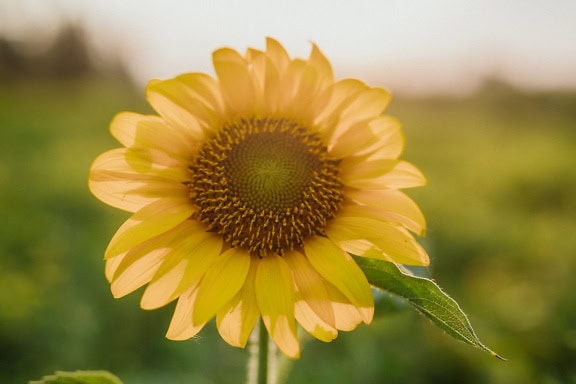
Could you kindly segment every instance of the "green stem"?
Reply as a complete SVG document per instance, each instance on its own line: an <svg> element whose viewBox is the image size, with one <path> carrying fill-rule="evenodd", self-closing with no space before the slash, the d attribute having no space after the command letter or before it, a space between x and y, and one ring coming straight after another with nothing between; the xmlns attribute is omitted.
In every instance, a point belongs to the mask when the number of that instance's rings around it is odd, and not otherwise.
<svg viewBox="0 0 576 384"><path fill-rule="evenodd" d="M258 363L257 384L268 384L268 359L269 351L268 347L269 343L268 333L266 328L262 320L259 325L258 350Z"/></svg>

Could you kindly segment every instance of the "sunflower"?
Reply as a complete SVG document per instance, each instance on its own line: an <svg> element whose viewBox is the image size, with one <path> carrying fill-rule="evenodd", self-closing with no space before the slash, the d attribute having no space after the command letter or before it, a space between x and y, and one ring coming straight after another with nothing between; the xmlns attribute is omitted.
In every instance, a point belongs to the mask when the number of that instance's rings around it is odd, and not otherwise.
<svg viewBox="0 0 576 384"><path fill-rule="evenodd" d="M179 341L193 337L214 317L221 337L232 346L244 347L259 317L281 352L296 359L300 353L296 323L319 340L332 341L340 331L350 331L362 322L370 323L375 312L371 286L350 254L410 265L428 265L429 258L411 234L423 234L426 223L417 205L399 189L424 185L426 180L415 166L398 159L404 145L399 121L382 114L391 99L388 92L353 79L334 81L331 65L315 44L308 59L292 59L276 40L269 38L264 51L249 48L244 56L226 47L212 53L216 77L200 73L188 73L169 80L151 80L146 89L147 99L158 115L145 115L129 112L119 113L111 123L111 134L124 146L101 154L92 165L89 180L90 191L99 199L111 206L134 213L116 232L105 252L106 272L114 297L121 297L146 285L141 301L142 309L154 309L178 300L166 337Z"/></svg>

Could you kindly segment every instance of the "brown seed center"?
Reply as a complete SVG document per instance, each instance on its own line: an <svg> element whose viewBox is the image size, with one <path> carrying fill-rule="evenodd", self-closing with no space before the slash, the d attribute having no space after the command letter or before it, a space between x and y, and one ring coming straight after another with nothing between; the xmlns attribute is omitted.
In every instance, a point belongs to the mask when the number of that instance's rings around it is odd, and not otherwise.
<svg viewBox="0 0 576 384"><path fill-rule="evenodd" d="M335 215L343 198L342 185L339 178L337 161L328 159L327 149L318 136L300 125L289 120L280 118L252 118L235 121L224 125L217 135L202 146L194 162L191 166L190 196L198 208L197 219L207 224L209 230L221 234L229 246L246 248L252 253L263 256L270 252L281 254L287 250L302 247L306 238L323 234L327 221Z"/></svg>

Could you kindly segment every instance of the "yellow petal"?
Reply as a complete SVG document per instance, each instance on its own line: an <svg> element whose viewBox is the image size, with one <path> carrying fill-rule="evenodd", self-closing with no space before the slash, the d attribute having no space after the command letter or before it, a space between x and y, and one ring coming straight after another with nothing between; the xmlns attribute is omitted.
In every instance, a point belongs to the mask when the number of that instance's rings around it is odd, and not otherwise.
<svg viewBox="0 0 576 384"><path fill-rule="evenodd" d="M426 229L426 223L425 218L421 211L415 202L410 199L407 195L398 190L360 190L352 189L345 192L346 196L361 204L366 205L371 212L378 215L381 220L401 224L418 235L423 235Z"/></svg>
<svg viewBox="0 0 576 384"><path fill-rule="evenodd" d="M132 249L123 256L121 261L114 269L106 274L113 273L109 278L113 295L118 298L128 294L139 288L147 283L152 279L168 250L165 248L161 248L149 241ZM118 256L107 260L107 264L114 260L118 259Z"/></svg>
<svg viewBox="0 0 576 384"><path fill-rule="evenodd" d="M341 121L359 121L373 118L381 115L388 105L391 99L390 93L386 90L382 88L369 88L356 95L341 113Z"/></svg>
<svg viewBox="0 0 576 384"><path fill-rule="evenodd" d="M173 128L178 130L195 141L201 140L204 136L203 128L199 119L187 107L187 103L192 101L181 84L176 79L160 80L155 79L148 82L146 89L146 96L149 103L157 113L173 126Z"/></svg>
<svg viewBox="0 0 576 384"><path fill-rule="evenodd" d="M290 80L296 87L293 89L292 94L284 94L285 100L285 112L290 115L298 116L301 123L307 125L312 125L315 116L312 112L312 106L313 102L317 97L320 87L318 80L318 75L315 69L305 64L301 70L301 73L294 74L296 77ZM283 85L283 89L287 89L289 88ZM288 73L291 74L290 67ZM300 63L295 61L294 63Z"/></svg>
<svg viewBox="0 0 576 384"><path fill-rule="evenodd" d="M389 93L385 90L381 88L369 88L360 92L352 98L349 99L347 103L343 104L343 107L334 112L340 115L337 123L330 132L332 140L330 142L337 139L342 134L361 122L367 122L381 115L389 103L391 98Z"/></svg>
<svg viewBox="0 0 576 384"><path fill-rule="evenodd" d="M263 321L270 335L280 350L289 357L295 358L299 357L300 350L297 335L294 314L294 283L290 269L286 262L280 256L273 254L265 257L259 260L255 259L258 263L255 279L255 283L256 297Z"/></svg>
<svg viewBox="0 0 576 384"><path fill-rule="evenodd" d="M214 115L223 116L225 110L224 103L219 84L217 80L210 76L202 73L188 73L178 76L177 78L186 88L190 95L200 101L208 110L208 116L204 118L204 113L199 111L198 115L201 121L208 123L213 122Z"/></svg>
<svg viewBox="0 0 576 384"><path fill-rule="evenodd" d="M111 133L122 144L127 147L138 146L138 147L159 149L175 157L188 160L193 153L192 137L188 137L180 131L176 130L163 119L157 116L142 115L130 112L123 112L115 116L110 126Z"/></svg>
<svg viewBox="0 0 576 384"><path fill-rule="evenodd" d="M148 205L137 212L121 226L111 240L105 253L105 258L110 258L126 251L134 246L171 229L185 220L190 217L194 209L187 197L182 199L164 199L156 201Z"/></svg>
<svg viewBox="0 0 576 384"><path fill-rule="evenodd" d="M378 255L378 253L362 254L358 256L375 257L388 261L393 261L401 264L414 265L429 265L429 257L423 249L406 230L391 223L364 216L354 216L354 214L347 215L343 209L326 230L329 237L339 244L344 241L349 240L366 240L374 245L386 255Z"/></svg>
<svg viewBox="0 0 576 384"><path fill-rule="evenodd" d="M329 61L321 51L316 44L312 44L312 49L308 60L308 64L314 68L318 74L322 84L322 88L325 88L329 85L333 83L333 73L331 65Z"/></svg>
<svg viewBox="0 0 576 384"><path fill-rule="evenodd" d="M268 37L266 40L266 54L270 59L272 63L277 70L281 77L282 77L287 69L290 62L290 58L286 51L280 43L276 40Z"/></svg>
<svg viewBox="0 0 576 384"><path fill-rule="evenodd" d="M339 289L328 283L326 283L326 289L329 295L335 316L336 328L343 331L350 331L356 328L361 322L370 323L373 317L374 309L373 307L365 307L359 308L351 303L341 292Z"/></svg>
<svg viewBox="0 0 576 384"><path fill-rule="evenodd" d="M305 330L316 338L322 341L327 342L334 340L337 337L338 333L337 329L333 326L327 323L318 316L314 310L310 307L306 301L302 300L298 300L295 305L295 316L297 320Z"/></svg>
<svg viewBox="0 0 576 384"><path fill-rule="evenodd" d="M247 251L237 248L232 248L221 254L206 272L200 283L196 304L193 313L193 323L198 324L205 323L215 315L217 311L235 296L245 283L245 280L250 267L250 256Z"/></svg>
<svg viewBox="0 0 576 384"><path fill-rule="evenodd" d="M234 298L217 312L216 323L221 337L228 343L233 346L244 348L259 316L259 310L256 297L254 282L256 274L257 262L252 262L244 285Z"/></svg>
<svg viewBox="0 0 576 384"><path fill-rule="evenodd" d="M289 109L295 100L303 74L308 67L304 61L299 59L297 59L290 62L284 76L280 77L280 94L279 105L282 111L286 108L290 114L290 112L295 113Z"/></svg>
<svg viewBox="0 0 576 384"><path fill-rule="evenodd" d="M95 160L90 171L89 184L90 191L100 200L114 207L131 212L135 212L147 205L161 198L184 197L188 195L188 188L179 182L158 176L138 173L126 161L126 149L118 148L104 153Z"/></svg>
<svg viewBox="0 0 576 384"><path fill-rule="evenodd" d="M293 251L294 252L287 252L284 258L292 271L295 283L301 299L305 301L310 308L325 322L334 326L334 315L327 292L325 288L324 280L305 257L301 253Z"/></svg>
<svg viewBox="0 0 576 384"><path fill-rule="evenodd" d="M197 325L192 325L192 313L195 303L197 292L196 286L194 286L181 295L177 303L166 337L172 340L186 340L193 337L204 327L205 323Z"/></svg>
<svg viewBox="0 0 576 384"><path fill-rule="evenodd" d="M147 147L137 146L126 148L125 156L127 164L138 173L145 174L155 174L163 178L170 179L179 182L183 182L189 180L189 172L187 168L190 160L182 157L176 157L161 150Z"/></svg>
<svg viewBox="0 0 576 384"><path fill-rule="evenodd" d="M324 90L314 102L312 106L312 110L315 116L314 125L319 126L327 138L331 138L336 127L340 119L340 115L342 111L355 97L368 88L364 83L354 79L345 79L337 82Z"/></svg>
<svg viewBox="0 0 576 384"><path fill-rule="evenodd" d="M188 264L188 260L182 259L178 264L158 278L153 279L146 289L141 299L140 305L142 309L151 310L159 308L174 300L178 296L176 293L177 288L181 285L186 268Z"/></svg>
<svg viewBox="0 0 576 384"><path fill-rule="evenodd" d="M401 153L403 148L404 140L399 122L395 119L388 116L381 116L369 121L361 121L342 133L337 139L333 140L330 152L333 157L340 158L369 154L368 158L372 159L379 158L396 159Z"/></svg>
<svg viewBox="0 0 576 384"><path fill-rule="evenodd" d="M128 252L126 252L122 254L106 260L105 269L105 275L108 281L111 282L115 273L119 266L122 262L127 253Z"/></svg>
<svg viewBox="0 0 576 384"><path fill-rule="evenodd" d="M400 121L390 116L380 116L369 123L370 129L379 140L374 143L376 144L369 149L374 151L369 158L373 159L395 159L399 157L403 150L404 144L404 137L402 133Z"/></svg>
<svg viewBox="0 0 576 384"><path fill-rule="evenodd" d="M203 136L203 132L219 123L223 112L223 102L220 98L217 82L208 75L196 73L189 73L172 79L160 81L151 81L147 88L147 97L151 105L167 120L173 123L174 127L196 140L200 140Z"/></svg>
<svg viewBox="0 0 576 384"><path fill-rule="evenodd" d="M362 122L352 127L341 135L338 139L333 141L330 150L330 155L336 158L342 158L354 155L358 155L366 153L379 139L371 130L369 126L366 122Z"/></svg>
<svg viewBox="0 0 576 384"><path fill-rule="evenodd" d="M351 187L361 189L396 189L416 187L421 186L426 184L426 180L420 170L413 165L404 161L387 159L367 160L360 158L346 158L340 163L341 179L344 184Z"/></svg>
<svg viewBox="0 0 576 384"><path fill-rule="evenodd" d="M264 52L251 48L249 48L246 53L246 57L253 81L255 94L255 100L254 111L256 115L267 115L269 112L266 107L267 102L264 90L266 86L266 70L268 58L266 56Z"/></svg>
<svg viewBox="0 0 576 384"><path fill-rule="evenodd" d="M187 238L176 241L173 247L165 257L163 263L157 270L151 282L147 287L142 297L141 304L142 309L155 309L165 305L173 300L192 286L196 285L208 269L217 259L221 249L222 242L220 238L210 233L203 232L195 234L189 233Z"/></svg>
<svg viewBox="0 0 576 384"><path fill-rule="evenodd" d="M227 48L217 50L213 54L213 64L219 79L223 96L230 112L236 115L250 115L253 111L255 100L255 94L254 83L243 57L237 51Z"/></svg>
<svg viewBox="0 0 576 384"><path fill-rule="evenodd" d="M321 276L340 290L350 301L353 304L360 308L373 308L374 304L370 286L364 274L351 257L327 238L317 237L307 240L304 247L306 256L312 265ZM364 318L365 323L371 320Z"/></svg>

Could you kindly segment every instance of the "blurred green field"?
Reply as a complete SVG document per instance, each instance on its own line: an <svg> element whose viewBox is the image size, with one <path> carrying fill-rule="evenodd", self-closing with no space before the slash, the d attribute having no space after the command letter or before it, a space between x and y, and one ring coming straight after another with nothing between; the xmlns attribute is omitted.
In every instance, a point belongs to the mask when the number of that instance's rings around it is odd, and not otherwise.
<svg viewBox="0 0 576 384"><path fill-rule="evenodd" d="M286 383L488 383L505 384L544 383L576 383L576 281L576 93L523 93L500 84L491 84L468 98L395 99L389 111L404 123L407 145L405 158L419 166L428 177L429 186L409 192L421 206L429 222L428 235L421 241L432 256L432 276L467 312L481 340L509 360L506 364L449 338L408 307L384 297L378 306L374 324L340 336L334 343L308 342L300 359L293 364ZM89 164L99 153L116 146L107 129L113 115L123 110L148 111L142 91L126 83L98 79L75 81L23 81L0 85L0 383L22 383L57 370L106 369L118 374L125 384L172 383L239 383L244 379L247 352L230 347L219 338L212 323L194 340L175 343L164 338L174 305L150 313L137 308L141 292L114 301L104 276L103 252L112 234L128 215L99 203L86 189Z"/></svg>

